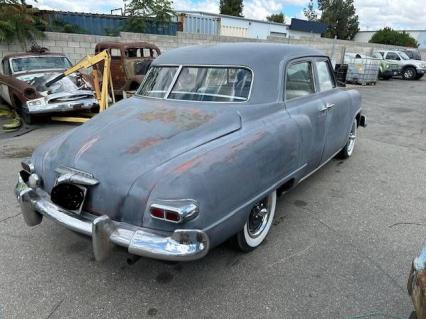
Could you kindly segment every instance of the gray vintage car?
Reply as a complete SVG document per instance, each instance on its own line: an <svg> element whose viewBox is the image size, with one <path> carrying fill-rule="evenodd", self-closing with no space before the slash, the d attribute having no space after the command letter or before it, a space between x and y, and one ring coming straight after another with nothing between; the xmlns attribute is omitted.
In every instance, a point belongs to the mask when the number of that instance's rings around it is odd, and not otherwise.
<svg viewBox="0 0 426 319"><path fill-rule="evenodd" d="M94 256L99 260L106 258L114 245L126 248L130 254L166 260L193 260L203 257L211 248L231 238L242 251L250 251L261 244L270 229L275 212L277 196L295 186L337 155L344 158L351 156L354 149L358 126L366 126L366 119L361 113L361 98L357 91L337 88L329 58L320 52L306 47L275 44L236 43L181 48L169 51L156 59L135 96L119 102L83 125L53 139L36 149L31 159L23 161L16 192L26 223L31 226L39 224L45 216L72 230L92 237Z"/></svg>

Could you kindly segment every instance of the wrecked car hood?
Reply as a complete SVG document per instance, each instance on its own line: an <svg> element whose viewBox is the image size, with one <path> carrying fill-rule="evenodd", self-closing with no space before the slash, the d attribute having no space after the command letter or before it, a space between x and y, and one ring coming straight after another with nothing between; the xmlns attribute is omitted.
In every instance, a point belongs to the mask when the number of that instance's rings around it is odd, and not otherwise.
<svg viewBox="0 0 426 319"><path fill-rule="evenodd" d="M237 111L229 107L220 106L204 107L188 106L181 103L168 103L161 100L144 99L133 97L118 103L95 117L81 126L73 130L60 139L53 142L53 145L43 146L34 153L33 160L38 171L42 166L45 189L50 192L57 176L55 169L62 166L77 169L91 174L100 182L91 192L91 211L101 212L117 219L119 214L118 208L108 207L106 203L121 203L133 183L138 177L183 153L228 134L241 129L241 119ZM42 155L42 164L40 159Z"/></svg>
<svg viewBox="0 0 426 319"><path fill-rule="evenodd" d="M16 77L17 79L25 82L33 87L38 92L45 97L52 94L66 93L73 94L78 94L82 91L84 91L82 98L90 96L93 96L93 92L91 86L88 82L84 80L81 74L72 74L60 80L49 87L46 87L46 83L50 80L61 74L63 72L38 72L36 73L29 73L22 75Z"/></svg>

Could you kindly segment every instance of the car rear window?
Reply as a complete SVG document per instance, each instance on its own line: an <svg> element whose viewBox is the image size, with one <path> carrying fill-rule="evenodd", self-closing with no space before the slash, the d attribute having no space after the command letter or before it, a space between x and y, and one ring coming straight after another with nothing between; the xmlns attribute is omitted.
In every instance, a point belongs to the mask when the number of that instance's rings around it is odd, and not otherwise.
<svg viewBox="0 0 426 319"><path fill-rule="evenodd" d="M150 71L147 76L138 93L144 96L159 97L177 100L217 102L243 102L248 100L251 88L253 75L250 69L243 67L235 67L231 66L227 67L193 66L182 66L176 79L172 84L171 67L161 66L154 66ZM166 73L168 74L168 81L162 80ZM176 66L173 71L176 72Z"/></svg>

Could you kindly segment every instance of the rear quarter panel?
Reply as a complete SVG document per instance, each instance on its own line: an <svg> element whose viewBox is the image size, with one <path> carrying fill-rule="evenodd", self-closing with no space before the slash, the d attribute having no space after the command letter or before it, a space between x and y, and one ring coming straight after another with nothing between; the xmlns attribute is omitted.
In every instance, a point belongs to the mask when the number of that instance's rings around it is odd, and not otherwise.
<svg viewBox="0 0 426 319"><path fill-rule="evenodd" d="M136 198L136 194L146 191L150 192L146 210L141 224L146 227L156 229L170 231L176 229L177 225L150 218L149 205L157 199L194 199L199 202L200 212L197 218L179 226L181 228L197 228L205 230L209 235L213 245L216 245L234 234L242 228L253 204L290 178L299 167L300 139L297 125L289 116L281 104L264 106L274 110L269 115L253 118L243 124L243 128L239 131L209 143L178 157L138 180L132 188L130 196ZM153 179L158 181L154 184L148 185ZM152 178L156 175L162 177Z"/></svg>

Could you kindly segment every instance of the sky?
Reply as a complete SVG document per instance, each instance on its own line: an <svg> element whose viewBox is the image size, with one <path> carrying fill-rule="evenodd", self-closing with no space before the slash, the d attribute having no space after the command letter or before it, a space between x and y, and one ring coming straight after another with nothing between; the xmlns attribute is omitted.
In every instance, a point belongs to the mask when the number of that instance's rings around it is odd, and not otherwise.
<svg viewBox="0 0 426 319"><path fill-rule="evenodd" d="M426 29L426 0L354 0L355 6L359 17L361 30L376 30L387 26L396 29L414 30L417 29ZM244 17L264 20L269 14L283 12L289 24L291 17L304 18L303 9L309 1L307 0L244 0L244 9L243 13ZM37 0L39 2L27 1L37 7L43 9L80 12L105 13L110 13L111 9L123 7L123 0ZM173 4L174 10L187 10L219 13L219 0L174 0Z"/></svg>

